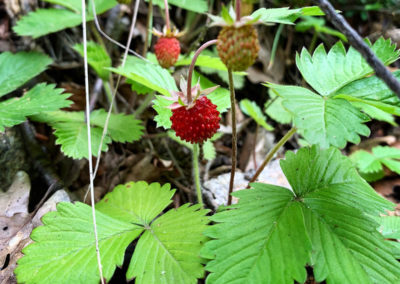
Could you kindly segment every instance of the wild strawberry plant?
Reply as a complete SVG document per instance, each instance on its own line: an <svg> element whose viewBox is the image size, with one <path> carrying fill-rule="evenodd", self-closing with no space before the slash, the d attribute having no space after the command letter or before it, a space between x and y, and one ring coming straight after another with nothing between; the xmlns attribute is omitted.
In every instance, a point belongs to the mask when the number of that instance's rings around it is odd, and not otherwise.
<svg viewBox="0 0 400 284"><path fill-rule="evenodd" d="M400 99L373 74L373 70L355 49L346 47L339 41L327 52L322 44L311 53L304 48L296 57L296 65L309 87L289 86L266 82L272 100L265 105L266 115L281 123L292 123L292 129L277 143L252 179L256 181L259 173L277 151L297 131L309 145L294 152L288 151L280 164L291 188L251 182L250 188L233 193L239 200L237 204L222 207L211 217L203 205L198 166L199 145L207 159L216 157L212 142L221 136L217 132L221 114L231 108L233 125L232 146L236 150L234 76L241 76L257 57L259 46L255 24L292 24L301 16L323 15L317 7L268 9L262 8L245 17L241 15L241 1L236 1L236 10L223 8L221 17L211 16L214 24L223 26L218 38L204 44L195 52L185 57L179 56L178 34L169 20L166 2L158 0L153 3L166 9L166 27L164 32L154 32L160 36L154 54L147 54L147 59L129 55L120 67L112 67L108 52L97 43L89 42L87 50L87 61L104 84L110 101L114 98L108 81L112 73L126 77L134 90L153 99L156 125L168 131L168 136L189 148L193 155L193 168L199 204L182 206L165 212L175 192L168 184L137 182L118 186L96 205L99 247L104 278L110 280L116 267L123 264L126 247L135 241L135 249L126 274L126 279L135 279L136 283L194 283L203 278L207 283L304 283L307 278L307 266L312 267L316 281L332 283L395 283L400 282L399 243L387 239L400 239L398 217L385 216L395 205L380 197L358 173L352 161L337 149L345 147L348 142L359 143L362 136L369 136L370 130L365 123L372 118L395 124L393 115L400 115ZM100 279L90 206L78 203L59 203L56 212L48 213L43 219L44 225L34 230L31 237L35 242L25 248L15 272L20 283L98 283ZM51 125L64 154L76 158L89 158L87 128L83 112L73 112L58 110L69 105L68 95L50 85L38 84L19 99L13 98L0 103L8 107L7 111L0 110L0 130L20 123L27 118ZM76 1L47 1L66 8L40 9L22 18L14 29L18 34L37 37L80 24L82 10ZM132 142L141 138L144 127L133 115L113 113L105 132L107 112L101 108L91 112L92 152L105 151L110 142ZM3 53L1 57L0 96L10 93L46 69L51 61L46 55L35 53ZM398 152L385 148L375 148L371 154L362 152L354 155L360 172L381 171L383 165L398 170ZM389 40L380 39L368 45L387 66L397 60L400 52ZM242 110L267 130L272 130L262 110L253 102L244 99L240 103ZM229 90L217 86L203 75L194 71L195 66L228 74ZM174 1L169 3L197 12L206 12L206 1ZM171 72L181 66L189 66L187 77L182 79L179 90ZM117 2L96 0L97 14L116 6ZM53 24L34 29L32 24L44 16ZM233 189L236 156L233 150L231 182ZM216 44L219 57L204 49ZM83 56L83 46L78 44L73 48ZM88 20L96 17L88 8ZM22 71L16 67L24 64ZM44 95L48 104L43 105Z"/></svg>

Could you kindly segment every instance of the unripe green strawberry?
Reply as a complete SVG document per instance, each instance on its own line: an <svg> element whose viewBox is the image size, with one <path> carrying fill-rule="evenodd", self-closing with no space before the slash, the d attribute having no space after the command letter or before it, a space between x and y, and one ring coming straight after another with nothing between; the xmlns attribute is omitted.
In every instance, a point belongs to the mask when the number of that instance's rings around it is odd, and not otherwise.
<svg viewBox="0 0 400 284"><path fill-rule="evenodd" d="M224 64L233 71L245 71L253 64L258 56L259 48L259 44L257 32L254 26L249 24L247 24L239 27L236 27L232 25L223 27L218 36L217 48L219 56Z"/></svg>
<svg viewBox="0 0 400 284"><path fill-rule="evenodd" d="M116 1L120 4L130 4L132 0L118 0Z"/></svg>

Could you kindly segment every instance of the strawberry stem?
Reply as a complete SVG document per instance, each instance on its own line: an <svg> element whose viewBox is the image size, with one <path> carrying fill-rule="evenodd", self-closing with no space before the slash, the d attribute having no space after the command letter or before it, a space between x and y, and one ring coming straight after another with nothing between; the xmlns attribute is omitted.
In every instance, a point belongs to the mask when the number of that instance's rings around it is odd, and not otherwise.
<svg viewBox="0 0 400 284"><path fill-rule="evenodd" d="M170 20L169 13L168 0L164 0L165 10L165 14L166 22L167 32L171 31L170 30Z"/></svg>
<svg viewBox="0 0 400 284"><path fill-rule="evenodd" d="M212 45L217 43L217 42L216 38L215 40L212 40L205 43L197 50L193 58L190 66L188 71L187 88L187 99L189 105L192 101L191 87L192 85L192 76L196 61L201 52L206 48Z"/></svg>
<svg viewBox="0 0 400 284"><path fill-rule="evenodd" d="M237 157L237 141L236 120L236 113L235 94L233 77L233 73L231 69L228 69L229 81L230 96L231 104L231 109L232 131L232 163L230 180L229 187L228 197L228 201L227 205L231 205L232 201L232 198L231 193L233 192L235 173L236 169Z"/></svg>
<svg viewBox="0 0 400 284"><path fill-rule="evenodd" d="M198 156L199 150L199 144L195 143L197 144L193 144L193 152L192 150L193 158L193 172L195 183L196 190L198 202L203 208L204 206L202 196L201 186L200 181L199 162Z"/></svg>
<svg viewBox="0 0 400 284"><path fill-rule="evenodd" d="M250 183L255 182L258 177L266 166L272 159L276 153L292 136L296 133L297 129L296 127L292 127L286 134L286 135L281 138L278 142L269 152L264 160L262 164L251 179L248 184L247 188L250 188Z"/></svg>
<svg viewBox="0 0 400 284"><path fill-rule="evenodd" d="M240 21L241 17L241 0L236 0L236 20L237 22Z"/></svg>

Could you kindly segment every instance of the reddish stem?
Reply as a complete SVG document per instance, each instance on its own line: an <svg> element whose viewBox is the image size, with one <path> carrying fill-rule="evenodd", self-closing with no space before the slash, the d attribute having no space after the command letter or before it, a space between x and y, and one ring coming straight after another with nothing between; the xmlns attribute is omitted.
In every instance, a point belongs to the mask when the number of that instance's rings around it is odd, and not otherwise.
<svg viewBox="0 0 400 284"><path fill-rule="evenodd" d="M212 40L205 43L197 50L193 58L190 66L188 71L187 86L187 96L188 104L190 104L192 100L191 87L192 89L192 76L196 61L201 52L206 48L212 45L217 43L217 42L216 38L215 40Z"/></svg>
<svg viewBox="0 0 400 284"><path fill-rule="evenodd" d="M236 0L236 21L240 21L241 17L241 0Z"/></svg>
<svg viewBox="0 0 400 284"><path fill-rule="evenodd" d="M166 23L167 31L170 31L170 20L169 13L168 0L164 0L165 10Z"/></svg>

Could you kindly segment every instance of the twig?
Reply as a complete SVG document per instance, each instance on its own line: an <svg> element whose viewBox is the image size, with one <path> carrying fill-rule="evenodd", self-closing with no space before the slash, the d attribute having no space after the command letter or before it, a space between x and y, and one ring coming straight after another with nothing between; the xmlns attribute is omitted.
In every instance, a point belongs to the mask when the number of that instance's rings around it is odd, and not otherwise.
<svg viewBox="0 0 400 284"><path fill-rule="evenodd" d="M146 25L145 42L143 52L143 57L147 58L147 55L149 44L150 39L148 38L151 36L150 29L150 25L152 25L153 9L153 4L152 0L149 0L148 7L148 12L147 16Z"/></svg>
<svg viewBox="0 0 400 284"><path fill-rule="evenodd" d="M361 37L348 23L344 18L344 17L337 13L331 4L328 0L314 0L325 14L327 15L327 17L335 27L347 37L349 42L365 59L368 63L373 69L378 77L383 80L390 89L400 98L400 83L392 74L373 52L369 46L365 43Z"/></svg>
<svg viewBox="0 0 400 284"><path fill-rule="evenodd" d="M187 99L189 104L191 103L192 99L191 89L192 81L192 76L196 61L201 52L206 48L212 45L217 43L217 42L216 38L215 40L212 40L205 43L197 50L191 62L191 64L188 71L187 86Z"/></svg>
<svg viewBox="0 0 400 284"><path fill-rule="evenodd" d="M249 182L247 188L250 188L250 183L256 181L258 177L266 166L272 159L278 150L292 137L297 130L295 127L292 127L285 136L281 138L281 139L269 152L263 162Z"/></svg>
<svg viewBox="0 0 400 284"><path fill-rule="evenodd" d="M87 57L87 42L86 19L86 5L85 0L82 0L82 17L83 39L84 63L85 89L86 107L86 121L87 125L88 145L88 157L89 167L90 185L91 203L93 222L95 241L96 253L99 272L100 280L102 284L106 283L104 282L103 276L101 260L98 237L96 219L95 205L94 190L94 186L93 182L94 178L93 171L91 141L91 135L90 112L89 84L88 58Z"/></svg>
<svg viewBox="0 0 400 284"><path fill-rule="evenodd" d="M117 81L112 97L104 126L102 136L100 141L100 145L98 151L96 164L94 173L94 177L96 176L100 162L101 158L101 146L107 133L109 121L110 120L112 108L114 103L119 84L122 76L119 73ZM136 0L134 9L133 16L127 43L124 54L121 66L124 67L125 65L128 54L130 44L131 44L132 40L138 12L140 0ZM94 3L94 1L91 2Z"/></svg>
<svg viewBox="0 0 400 284"><path fill-rule="evenodd" d="M228 69L229 83L230 95L231 105L231 109L232 131L232 158L231 173L229 187L228 197L228 201L227 205L231 205L232 201L232 197L231 194L233 191L235 174L237 161L237 141L236 120L236 113L235 94L233 77L233 73L231 69Z"/></svg>
<svg viewBox="0 0 400 284"><path fill-rule="evenodd" d="M236 0L236 21L240 21L241 17L241 0Z"/></svg>

